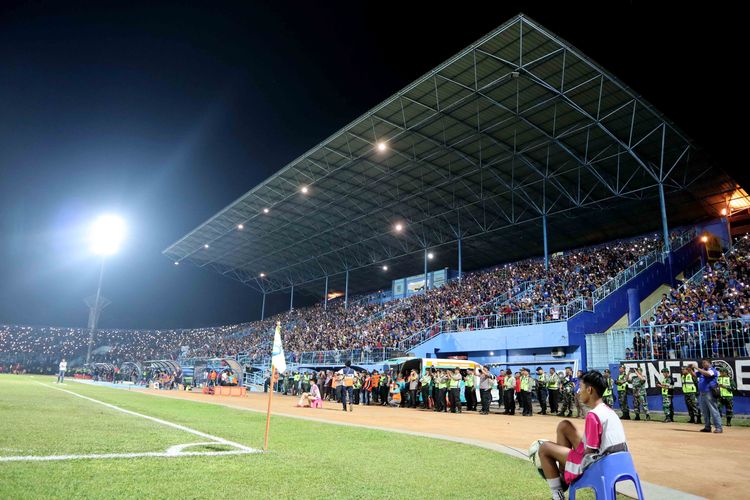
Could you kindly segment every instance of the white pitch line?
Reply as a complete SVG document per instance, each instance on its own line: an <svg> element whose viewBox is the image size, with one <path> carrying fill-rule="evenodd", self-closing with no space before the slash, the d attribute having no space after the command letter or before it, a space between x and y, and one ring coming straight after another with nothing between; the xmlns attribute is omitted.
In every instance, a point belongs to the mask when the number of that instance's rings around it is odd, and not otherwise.
<svg viewBox="0 0 750 500"><path fill-rule="evenodd" d="M212 440L217 443L228 445L239 449L246 453L255 453L261 451L235 442L234 442L178 424L154 417L146 415L129 410L67 390L38 382L34 382L45 387L68 393L75 396L107 407L127 414L139 417L167 426L177 429ZM184 454L200 454L204 452L187 452ZM228 452L206 452L204 453L221 453L225 454ZM123 454L114 454L118 456Z"/></svg>
<svg viewBox="0 0 750 500"><path fill-rule="evenodd" d="M23 461L54 461L84 459L105 459L128 458L151 457L161 457L172 458L192 456L207 456L238 455L256 453L257 451L238 450L234 450L207 452L182 452L176 453L168 451L166 452L147 452L125 453L95 454L63 455L41 456L32 455L30 456L14 456L0 457L0 462Z"/></svg>

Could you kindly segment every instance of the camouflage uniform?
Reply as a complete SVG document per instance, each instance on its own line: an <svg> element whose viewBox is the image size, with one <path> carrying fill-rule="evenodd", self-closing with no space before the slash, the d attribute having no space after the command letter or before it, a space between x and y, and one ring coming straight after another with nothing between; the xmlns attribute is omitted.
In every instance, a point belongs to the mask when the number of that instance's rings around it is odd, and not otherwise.
<svg viewBox="0 0 750 500"><path fill-rule="evenodd" d="M606 377L606 385L605 394L603 397L603 402L612 409L614 405L613 390L613 381L610 377Z"/></svg>
<svg viewBox="0 0 750 500"><path fill-rule="evenodd" d="M674 417L673 408L674 381L668 369L664 369L662 372L664 376L661 382L662 403L665 422L672 422Z"/></svg>
<svg viewBox="0 0 750 500"><path fill-rule="evenodd" d="M687 370L683 369L683 374L681 375L682 383L682 389L690 420L689 423L701 423L701 415L697 401L697 392L696 383L694 375L690 374Z"/></svg>
<svg viewBox="0 0 750 500"><path fill-rule="evenodd" d="M646 381L640 379L635 373L631 378L633 389L634 402L635 420L640 420L640 410L643 409L647 420L650 420L646 389Z"/></svg>
<svg viewBox="0 0 750 500"><path fill-rule="evenodd" d="M622 373L618 376L617 383L617 392L618 400L622 413L622 419L630 420L628 401L627 396L630 389L628 388L627 373Z"/></svg>
<svg viewBox="0 0 750 500"><path fill-rule="evenodd" d="M565 416L572 417L572 408L575 402L574 393L574 383L571 376L565 375L560 378L560 388L562 403L560 412L557 416Z"/></svg>
<svg viewBox="0 0 750 500"><path fill-rule="evenodd" d="M718 406L720 411L722 406L724 407L727 421L727 426L731 426L731 422L733 415L733 392L736 388L734 380L728 376L726 371L722 370L721 373L717 380L720 388L720 396L718 400Z"/></svg>

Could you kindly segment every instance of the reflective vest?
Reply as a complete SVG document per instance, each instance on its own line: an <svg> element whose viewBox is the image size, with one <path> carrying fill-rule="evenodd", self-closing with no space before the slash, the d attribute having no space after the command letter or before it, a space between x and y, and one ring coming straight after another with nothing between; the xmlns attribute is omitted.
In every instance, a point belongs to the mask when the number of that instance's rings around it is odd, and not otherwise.
<svg viewBox="0 0 750 500"><path fill-rule="evenodd" d="M295 374L294 376L294 380L295 382L299 382L300 380L300 374Z"/></svg>
<svg viewBox="0 0 750 500"><path fill-rule="evenodd" d="M555 373L554 375L550 375L547 384L548 389L555 390L557 390L559 385L559 378Z"/></svg>
<svg viewBox="0 0 750 500"><path fill-rule="evenodd" d="M618 391L621 391L626 390L627 384L627 374L623 373L618 376L617 382L617 387Z"/></svg>
<svg viewBox="0 0 750 500"><path fill-rule="evenodd" d="M464 380L465 387L472 388L474 387L474 376L473 374L469 374Z"/></svg>
<svg viewBox="0 0 750 500"><path fill-rule="evenodd" d="M529 392L530 390L530 381L528 376L522 376L521 379L520 387L521 391Z"/></svg>
<svg viewBox="0 0 750 500"><path fill-rule="evenodd" d="M608 397L612 395L612 380L607 378L606 383L606 388L602 396L604 397Z"/></svg>
<svg viewBox="0 0 750 500"><path fill-rule="evenodd" d="M460 380L456 380L451 377L449 380L449 385L451 389L460 387L459 386L459 384Z"/></svg>
<svg viewBox="0 0 750 500"><path fill-rule="evenodd" d="M662 396L670 396L669 392L671 388L669 385L669 380L665 377L662 382L661 392Z"/></svg>
<svg viewBox="0 0 750 500"><path fill-rule="evenodd" d="M539 386L540 387L544 387L546 386L548 382L548 378L546 374L542 373L541 375L538 375L537 379Z"/></svg>
<svg viewBox="0 0 750 500"><path fill-rule="evenodd" d="M731 390L731 380L729 376L723 377L721 376L717 378L718 384L723 387L720 387L720 396L730 398L734 396Z"/></svg>
<svg viewBox="0 0 750 500"><path fill-rule="evenodd" d="M421 378L421 383L423 388L427 388L430 384L431 380L431 376L427 375L426 375Z"/></svg>
<svg viewBox="0 0 750 500"><path fill-rule="evenodd" d="M438 379L438 385L437 383L438 389L444 389L448 387L448 380L442 377Z"/></svg>
<svg viewBox="0 0 750 500"><path fill-rule="evenodd" d="M684 394L692 394L696 393L696 388L694 380L692 375L688 374L689 375L682 375L682 390Z"/></svg>

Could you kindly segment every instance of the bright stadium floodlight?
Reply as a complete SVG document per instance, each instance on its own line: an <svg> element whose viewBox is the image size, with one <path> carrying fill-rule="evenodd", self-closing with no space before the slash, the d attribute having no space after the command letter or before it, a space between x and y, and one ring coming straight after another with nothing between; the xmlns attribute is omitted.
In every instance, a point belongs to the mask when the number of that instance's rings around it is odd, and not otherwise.
<svg viewBox="0 0 750 500"><path fill-rule="evenodd" d="M264 214L268 214L270 210L268 209L270 208L263 208L263 212Z"/></svg>
<svg viewBox="0 0 750 500"><path fill-rule="evenodd" d="M267 275L263 272L261 272L259 276L262 278L263 278Z"/></svg>
<svg viewBox="0 0 750 500"><path fill-rule="evenodd" d="M95 220L90 229L90 241L91 249L94 254L104 256L113 254L117 252L125 236L125 224L122 218L114 215L102 215Z"/></svg>
<svg viewBox="0 0 750 500"><path fill-rule="evenodd" d="M383 271L387 271L388 270L388 266L387 265L383 265L382 268Z"/></svg>
<svg viewBox="0 0 750 500"><path fill-rule="evenodd" d="M98 217L91 226L89 236L91 252L101 257L99 278L97 291L94 300L85 299L90 310L89 319L89 338L86 359L86 367L89 365L94 339L94 335L102 309L110 302L101 295L105 260L108 256L117 252L125 237L126 230L124 221L120 216L106 214Z"/></svg>
<svg viewBox="0 0 750 500"><path fill-rule="evenodd" d="M379 142L377 145L377 147L378 151L383 152L386 150L386 144L383 142Z"/></svg>
<svg viewBox="0 0 750 500"><path fill-rule="evenodd" d="M204 248L206 249L210 248L210 246L207 242L205 245L204 243Z"/></svg>
<svg viewBox="0 0 750 500"><path fill-rule="evenodd" d="M301 189L301 191L303 194L307 194L309 190L307 186L303 186Z"/></svg>
<svg viewBox="0 0 750 500"><path fill-rule="evenodd" d="M242 224L238 224L237 227L238 230L242 230L244 229L244 225Z"/></svg>
<svg viewBox="0 0 750 500"><path fill-rule="evenodd" d="M429 259L433 259L434 257L434 255L431 251L430 254L429 252L427 256L428 258Z"/></svg>
<svg viewBox="0 0 750 500"><path fill-rule="evenodd" d="M403 225L400 223L396 223L398 224L395 224L394 228L396 232L401 232L403 229Z"/></svg>
<svg viewBox="0 0 750 500"><path fill-rule="evenodd" d="M174 261L174 265L177 266L179 265L179 261Z"/></svg>

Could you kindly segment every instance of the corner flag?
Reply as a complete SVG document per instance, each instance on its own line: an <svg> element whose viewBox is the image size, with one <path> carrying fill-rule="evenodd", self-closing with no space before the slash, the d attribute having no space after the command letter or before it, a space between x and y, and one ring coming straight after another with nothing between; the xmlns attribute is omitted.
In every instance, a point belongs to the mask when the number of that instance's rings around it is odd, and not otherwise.
<svg viewBox="0 0 750 500"><path fill-rule="evenodd" d="M274 339L272 351L272 364L276 369L280 373L284 373L286 369L286 365L284 352L281 339L280 328L280 322L277 322Z"/></svg>

